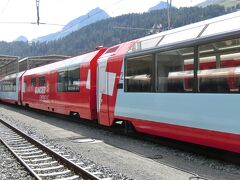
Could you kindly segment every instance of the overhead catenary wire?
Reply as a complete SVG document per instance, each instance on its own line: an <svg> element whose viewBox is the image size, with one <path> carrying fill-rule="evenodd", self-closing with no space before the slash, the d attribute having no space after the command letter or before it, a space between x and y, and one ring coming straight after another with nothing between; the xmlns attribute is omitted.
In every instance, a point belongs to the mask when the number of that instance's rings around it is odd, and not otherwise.
<svg viewBox="0 0 240 180"><path fill-rule="evenodd" d="M10 1L11 0L8 0L3 8L0 13L0 16L3 14L7 7Z"/></svg>
<svg viewBox="0 0 240 180"><path fill-rule="evenodd" d="M62 26L66 26L66 24L63 25L63 24L52 23L40 22L39 10L37 10L37 22L17 22L11 21L13 22L5 21L6 22L2 21L2 23L0 20L0 24L32 24L45 25ZM92 14L87 16L87 17L80 21L75 23L68 27L69 28L64 29L65 31L69 29L78 24L82 23L92 17L98 14L102 13L102 11L100 10ZM106 10L120 3L125 0L120 0L112 4L107 7L102 9L102 10ZM37 5L37 1L38 1L38 8L39 6L39 0L37 0L36 1L36 7ZM9 1L11 0L7 0Z"/></svg>
<svg viewBox="0 0 240 180"><path fill-rule="evenodd" d="M4 21L0 21L0 24L28 24L33 25L38 23L36 22L14 22ZM62 24L49 23L39 22L39 24L43 25L58 26L66 26Z"/></svg>

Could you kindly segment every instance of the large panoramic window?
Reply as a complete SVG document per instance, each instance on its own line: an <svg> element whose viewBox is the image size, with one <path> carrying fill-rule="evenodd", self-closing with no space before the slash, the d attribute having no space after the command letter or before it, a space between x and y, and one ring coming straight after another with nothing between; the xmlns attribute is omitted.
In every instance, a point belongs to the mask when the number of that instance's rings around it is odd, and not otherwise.
<svg viewBox="0 0 240 180"><path fill-rule="evenodd" d="M240 75L240 39L234 39L230 40L224 41L203 45L199 47L199 68L198 72L199 88L199 92L206 93L222 93L235 92L239 92L239 88L240 84L239 85Z"/></svg>
<svg viewBox="0 0 240 180"><path fill-rule="evenodd" d="M150 92L154 91L154 76L153 72L154 66L153 68L154 62L154 57L151 53L151 55L148 55L131 58L126 59L126 64L125 83L125 91L130 92Z"/></svg>
<svg viewBox="0 0 240 180"><path fill-rule="evenodd" d="M58 73L58 82L57 87L59 92L79 92L80 90L80 68L71 68L64 70L60 70Z"/></svg>
<svg viewBox="0 0 240 180"><path fill-rule="evenodd" d="M194 62L193 64L194 49L192 48L183 48L185 49L180 49L162 52L157 54L156 59L157 57L157 91L160 92L191 92L193 89L193 72Z"/></svg>
<svg viewBox="0 0 240 180"><path fill-rule="evenodd" d="M182 48L166 51L161 51L151 54L138 56L126 59L125 64L125 92L148 92L171 93L193 92L204 93L238 93L240 90L240 38L221 41L217 41L198 46Z"/></svg>

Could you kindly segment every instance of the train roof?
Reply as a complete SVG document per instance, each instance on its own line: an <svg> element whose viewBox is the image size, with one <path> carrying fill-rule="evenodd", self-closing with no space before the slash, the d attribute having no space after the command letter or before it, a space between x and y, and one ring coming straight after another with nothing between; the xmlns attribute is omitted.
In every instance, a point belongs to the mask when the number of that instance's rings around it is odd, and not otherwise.
<svg viewBox="0 0 240 180"><path fill-rule="evenodd" d="M183 42L189 40L194 40L200 38L207 37L224 33L240 30L240 11L237 12L233 13L232 13L214 18L207 20L199 22L184 26L174 29L166 31L156 34L148 36L138 39L138 41L129 49L128 53L131 53L164 46L171 44Z"/></svg>
<svg viewBox="0 0 240 180"><path fill-rule="evenodd" d="M98 53L101 50L98 50L91 52L74 57L70 58L60 61L46 65L31 69L26 71L26 74L25 72L24 76L27 75L36 74L40 74L51 71L64 69L73 67L81 64L84 63L90 62Z"/></svg>

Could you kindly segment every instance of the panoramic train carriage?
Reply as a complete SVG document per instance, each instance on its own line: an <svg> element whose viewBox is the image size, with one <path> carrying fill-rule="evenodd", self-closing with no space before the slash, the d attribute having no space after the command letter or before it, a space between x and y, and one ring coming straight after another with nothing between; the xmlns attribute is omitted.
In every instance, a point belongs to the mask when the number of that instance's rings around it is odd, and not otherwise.
<svg viewBox="0 0 240 180"><path fill-rule="evenodd" d="M22 74L23 76L24 72L19 72L21 73L17 73L9 75L5 77L0 80L0 99L3 103L4 102L15 104L19 104L20 106L20 95L21 89L20 85L22 85L18 82L21 82Z"/></svg>
<svg viewBox="0 0 240 180"><path fill-rule="evenodd" d="M111 87L114 83L113 90L105 94L105 104L103 98L99 100L100 106L99 115L101 124L112 125L114 122L122 120L127 125L131 124L137 131L179 140L208 146L235 152L240 153L240 130L239 111L240 93L239 95L240 77L240 12L239 12L204 21L139 39L126 53L124 58L116 54L106 60L106 74L107 82L99 80L98 84L99 88L104 87L104 84L109 84L104 88ZM99 68L101 68L101 64L98 64Z"/></svg>
<svg viewBox="0 0 240 180"><path fill-rule="evenodd" d="M102 53L107 49L101 48L95 51L78 56L54 63L29 70L24 74L23 79L23 89L22 93L23 105L35 108L67 115L78 115L83 118L90 119L97 119L96 108L96 66L97 60Z"/></svg>

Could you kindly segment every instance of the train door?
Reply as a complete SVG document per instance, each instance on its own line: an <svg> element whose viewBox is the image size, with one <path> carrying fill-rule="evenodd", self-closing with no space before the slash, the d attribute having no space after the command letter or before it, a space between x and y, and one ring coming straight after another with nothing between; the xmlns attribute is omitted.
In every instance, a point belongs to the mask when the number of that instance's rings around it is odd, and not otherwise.
<svg viewBox="0 0 240 180"><path fill-rule="evenodd" d="M103 58L98 62L97 77L97 104L98 120L99 124L106 125L108 126L109 124L109 113L108 98L107 94L108 86L108 79L106 71L107 62L107 58Z"/></svg>
<svg viewBox="0 0 240 180"><path fill-rule="evenodd" d="M21 92L22 88L22 76L18 77L17 78L17 84L18 90L17 88L18 98L18 105L22 105L22 96Z"/></svg>
<svg viewBox="0 0 240 180"><path fill-rule="evenodd" d="M23 76L25 72L22 72L18 74L17 79L17 84L18 90L17 88L18 96L18 105L22 105L22 92L25 91L26 85L27 84L23 84L22 80L23 82Z"/></svg>

